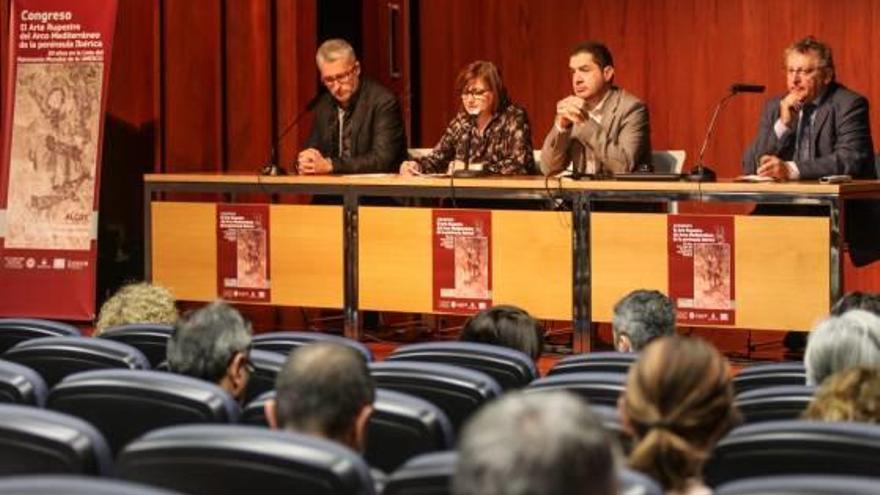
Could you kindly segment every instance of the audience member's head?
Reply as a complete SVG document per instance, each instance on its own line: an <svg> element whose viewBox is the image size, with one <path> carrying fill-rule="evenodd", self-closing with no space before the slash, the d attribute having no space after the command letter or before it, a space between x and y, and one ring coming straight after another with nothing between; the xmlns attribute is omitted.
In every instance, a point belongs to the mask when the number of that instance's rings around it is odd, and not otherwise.
<svg viewBox="0 0 880 495"><path fill-rule="evenodd" d="M216 383L237 399L242 400L250 375L249 354L252 334L250 325L235 308L221 301L215 301L182 317L176 324L167 348L167 361L170 371Z"/></svg>
<svg viewBox="0 0 880 495"><path fill-rule="evenodd" d="M639 352L652 340L662 336L673 335L675 331L676 314L674 304L667 296L656 290L635 290L624 297L614 306L612 326L614 345L619 352Z"/></svg>
<svg viewBox="0 0 880 495"><path fill-rule="evenodd" d="M536 360L542 355L544 343L543 330L540 324L525 311L515 306L499 305L478 313L467 320L460 335L460 341L487 343L506 347L521 351Z"/></svg>
<svg viewBox="0 0 880 495"><path fill-rule="evenodd" d="M804 414L807 419L826 421L846 421L872 423L880 423L880 368L872 367L854 367L836 373L828 377L816 393L810 405Z"/></svg>
<svg viewBox="0 0 880 495"><path fill-rule="evenodd" d="M459 445L459 457L453 483L453 494L458 495L553 495L566 493L584 495L608 495L617 493L614 456L611 442L598 419L581 400L565 392L555 392L544 394L527 394L514 391L480 409L464 428Z"/></svg>
<svg viewBox="0 0 880 495"><path fill-rule="evenodd" d="M330 439L359 451L363 450L367 423L372 411L375 398L375 384L363 355L350 347L336 343L315 343L297 348L291 353L277 377L275 386L276 399L266 404L266 414L272 428L290 430Z"/></svg>
<svg viewBox="0 0 880 495"><path fill-rule="evenodd" d="M809 337L804 357L804 362L807 374L807 383L813 385L821 385L825 378L839 371L856 366L864 366L875 367L880 366L880 317L864 310L856 309L845 312L840 316L830 316L814 327Z"/></svg>
<svg viewBox="0 0 880 495"><path fill-rule="evenodd" d="M99 315L95 328L95 335L99 334L108 328L137 323L174 324L178 317L174 296L167 288L143 282L126 285L121 288L111 297L105 301L100 310Z"/></svg>
<svg viewBox="0 0 880 495"><path fill-rule="evenodd" d="M880 295L868 292L854 291L846 294L837 301L831 309L831 315L839 316L848 311L854 309L860 309L868 311L876 315L880 316Z"/></svg>
<svg viewBox="0 0 880 495"><path fill-rule="evenodd" d="M677 336L669 336L655 340L644 349L629 373L625 392L620 401L621 421L634 437L634 445L629 458L631 467L652 477L667 490L686 491L692 486L701 484L701 472L706 459L717 440L739 421L739 415L733 404L734 396L727 361L713 346L701 339Z"/></svg>

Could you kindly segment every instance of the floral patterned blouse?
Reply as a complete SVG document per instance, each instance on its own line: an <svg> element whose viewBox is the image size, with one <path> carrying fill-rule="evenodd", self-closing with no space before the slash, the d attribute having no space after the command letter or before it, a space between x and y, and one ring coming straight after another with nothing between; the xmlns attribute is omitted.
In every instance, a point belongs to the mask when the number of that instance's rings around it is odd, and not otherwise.
<svg viewBox="0 0 880 495"><path fill-rule="evenodd" d="M470 163L483 163L485 171L490 174L501 175L534 174L535 170L529 120L525 110L512 103L506 103L493 116L483 132L479 133L473 124L473 117L469 117L464 111L460 111L448 125L442 137L431 153L417 160L423 173L445 173L451 160L465 160L468 155Z"/></svg>

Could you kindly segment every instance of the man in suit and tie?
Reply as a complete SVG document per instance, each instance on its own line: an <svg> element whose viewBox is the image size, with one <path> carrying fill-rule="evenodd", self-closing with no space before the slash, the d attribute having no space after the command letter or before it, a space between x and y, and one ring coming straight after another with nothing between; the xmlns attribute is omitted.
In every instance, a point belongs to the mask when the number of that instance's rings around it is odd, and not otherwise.
<svg viewBox="0 0 880 495"><path fill-rule="evenodd" d="M757 135L751 145L745 152L742 165L744 173L771 177L781 180L816 179L826 175L845 174L858 178L876 178L874 155L869 118L869 106L866 98L846 88L835 80L835 70L830 47L812 37L807 37L794 43L785 50L785 65L788 93L768 101L763 111Z"/></svg>
<svg viewBox="0 0 880 495"><path fill-rule="evenodd" d="M361 77L361 67L350 44L340 39L331 39L323 43L317 51L316 60L322 82L329 93L322 96L316 107L314 125L305 149L299 153L297 163L299 174L340 174L386 172L396 172L400 164L406 157L406 137L399 104L395 96L388 90L375 81Z"/></svg>
<svg viewBox="0 0 880 495"><path fill-rule="evenodd" d="M834 63L830 47L811 36L795 42L784 51L784 58L788 92L784 95L770 99L764 107L756 137L744 154L742 161L743 172L784 180L817 179L824 176L845 174L857 179L877 179L869 115L869 104L866 98L850 90L836 81ZM880 236L875 224L880 215L880 205L875 201L849 201L845 210L845 234L851 260L858 267L880 259ZM824 208L799 207L762 205L755 213L762 214L776 213L810 215L828 215Z"/></svg>
<svg viewBox="0 0 880 495"><path fill-rule="evenodd" d="M573 94L564 98L557 103L557 112L554 124L544 141L540 163L542 172L547 176L565 170L569 163L583 164L586 173L621 173L633 171L637 166L650 164L651 154L649 117L646 105L633 95L613 85L615 71L611 51L603 44L588 40L576 46L571 53L569 65L571 72Z"/></svg>

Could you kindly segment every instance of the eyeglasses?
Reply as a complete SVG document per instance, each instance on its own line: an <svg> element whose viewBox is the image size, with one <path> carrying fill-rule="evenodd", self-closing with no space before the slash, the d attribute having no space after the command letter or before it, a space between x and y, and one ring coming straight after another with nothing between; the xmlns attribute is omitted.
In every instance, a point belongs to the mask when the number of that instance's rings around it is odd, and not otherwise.
<svg viewBox="0 0 880 495"><path fill-rule="evenodd" d="M254 374L255 370L255 366L251 360L249 354L244 356L245 362L244 360L245 367L249 374Z"/></svg>
<svg viewBox="0 0 880 495"><path fill-rule="evenodd" d="M243 357L243 363L245 368L249 374L253 374L255 371L255 367L250 358L251 347L249 345L246 350L242 351L235 352L230 358L227 364L227 369L235 359L237 355L241 354Z"/></svg>
<svg viewBox="0 0 880 495"><path fill-rule="evenodd" d="M467 89L462 91L461 95L462 101L470 97L476 100L483 100L487 98L486 94L491 91L487 89Z"/></svg>
<svg viewBox="0 0 880 495"><path fill-rule="evenodd" d="M819 70L824 67L818 67L802 68L787 68L785 69L788 76L802 76L807 77L811 76Z"/></svg>
<svg viewBox="0 0 880 495"><path fill-rule="evenodd" d="M359 66L356 62L350 69L342 73L332 76L327 76L322 78L321 81L327 86L349 82L355 74L359 68Z"/></svg>

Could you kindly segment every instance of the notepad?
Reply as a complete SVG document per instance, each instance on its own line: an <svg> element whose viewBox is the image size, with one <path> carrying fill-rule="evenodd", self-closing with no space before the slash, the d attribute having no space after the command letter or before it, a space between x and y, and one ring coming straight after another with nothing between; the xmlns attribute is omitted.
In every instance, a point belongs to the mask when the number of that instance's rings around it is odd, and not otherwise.
<svg viewBox="0 0 880 495"><path fill-rule="evenodd" d="M764 183L769 182L776 182L779 180L773 177L756 175L755 173L750 175L745 175L739 176L734 179L737 182Z"/></svg>

